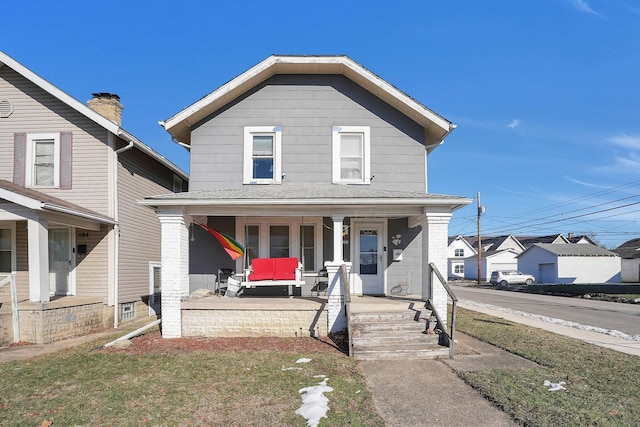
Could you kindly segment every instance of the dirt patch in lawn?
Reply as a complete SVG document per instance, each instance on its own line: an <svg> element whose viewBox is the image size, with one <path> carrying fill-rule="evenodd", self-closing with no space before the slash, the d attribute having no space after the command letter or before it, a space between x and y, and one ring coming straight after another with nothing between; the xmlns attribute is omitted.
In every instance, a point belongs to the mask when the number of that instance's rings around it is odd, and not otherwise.
<svg viewBox="0 0 640 427"><path fill-rule="evenodd" d="M309 337L293 338L267 337L240 337L218 338L195 337L179 338L162 338L160 332L154 331L131 339L131 346L124 349L109 347L102 350L111 353L144 354L154 353L169 354L193 351L275 351L291 353L326 353L345 354L341 349L344 345L341 337L329 337L313 338Z"/></svg>

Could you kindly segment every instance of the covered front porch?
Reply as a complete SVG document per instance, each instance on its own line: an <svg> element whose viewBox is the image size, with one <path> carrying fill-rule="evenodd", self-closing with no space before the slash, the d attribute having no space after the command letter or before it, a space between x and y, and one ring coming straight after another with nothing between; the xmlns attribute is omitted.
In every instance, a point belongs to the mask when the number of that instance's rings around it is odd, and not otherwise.
<svg viewBox="0 0 640 427"><path fill-rule="evenodd" d="M266 288L256 293L250 288L236 301L214 302L217 298L211 297L195 302L187 298L195 289L215 282L223 269L231 270L240 282L248 280L246 272L254 258L295 257L303 267L303 283L295 292L291 304L323 304L322 308L308 308L316 313L307 321L282 332L283 336L290 336L294 331L306 335L335 333L346 329L343 283L349 281L352 295L419 295L423 301L430 299L442 313L446 313L446 292L440 284L432 282L429 264L434 264L442 271L446 271L448 224L454 210L468 203L468 199L456 197L392 191L341 185L282 184L277 186L248 186L238 190L182 193L147 198L140 203L155 207L162 226L162 302L163 338L181 337L186 331L205 335L230 328L235 333L240 330L226 320L233 315L223 307L246 305L248 316L272 324L288 322L272 316L274 310L261 311L264 305L272 305L274 296L288 297L287 293L269 294ZM204 224L231 237L244 247L243 255L233 261L219 244L197 225ZM327 299L312 298L311 289L319 271L324 268L328 277ZM220 314L215 327L208 321L201 321L203 326L186 326L196 315L204 315L208 305ZM262 298L253 303L243 301L250 296ZM317 326L325 322L314 318L324 316L326 310L326 327Z"/></svg>
<svg viewBox="0 0 640 427"><path fill-rule="evenodd" d="M7 181L0 180L0 276L12 277L15 284L14 290L9 286L0 287L0 342L24 341L38 343L50 342L86 333L106 326L110 316L105 312L106 292L108 276L104 260L100 255L115 224L112 219L65 201L28 188L21 187ZM99 280L105 290L98 293L83 284L87 281L94 283ZM18 309L11 309L12 298L18 303Z"/></svg>

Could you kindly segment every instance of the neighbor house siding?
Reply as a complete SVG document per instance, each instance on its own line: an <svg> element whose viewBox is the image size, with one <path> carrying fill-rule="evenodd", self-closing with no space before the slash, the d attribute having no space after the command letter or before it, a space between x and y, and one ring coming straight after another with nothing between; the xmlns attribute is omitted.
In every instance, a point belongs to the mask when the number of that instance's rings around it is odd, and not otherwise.
<svg viewBox="0 0 640 427"><path fill-rule="evenodd" d="M191 150L191 191L240 187L243 179L244 126L282 126L282 171L287 182L332 182L332 126L370 126L371 144L371 175L376 177L371 182L371 187L425 192L424 129L393 108L343 76L289 75L276 75L232 103L226 106L193 128Z"/></svg>
<svg viewBox="0 0 640 427"><path fill-rule="evenodd" d="M149 294L149 261L161 262L161 232L159 220L153 209L140 205L136 202L148 195L163 194L171 192L173 181L173 173L135 148L119 153L118 172L119 214L120 234L119 295L119 303L139 301Z"/></svg>
<svg viewBox="0 0 640 427"><path fill-rule="evenodd" d="M10 117L0 119L0 150L7 155L0 156L0 179L13 180L13 172L14 159L13 150L14 132L32 133L45 133L72 132L72 188L67 190L44 188L37 188L42 192L79 205L108 216L107 179L107 131L75 110L22 77L8 67L0 67L0 99L7 100L13 104L13 112Z"/></svg>
<svg viewBox="0 0 640 427"><path fill-rule="evenodd" d="M98 297L103 298L103 303L107 304L108 292L108 265L109 249L108 234L111 230L111 226L102 224L99 231L88 231L79 229L75 229L76 233L76 249L78 245L86 245L87 250L86 254L80 254L76 253L76 279L77 287L76 295L83 297Z"/></svg>

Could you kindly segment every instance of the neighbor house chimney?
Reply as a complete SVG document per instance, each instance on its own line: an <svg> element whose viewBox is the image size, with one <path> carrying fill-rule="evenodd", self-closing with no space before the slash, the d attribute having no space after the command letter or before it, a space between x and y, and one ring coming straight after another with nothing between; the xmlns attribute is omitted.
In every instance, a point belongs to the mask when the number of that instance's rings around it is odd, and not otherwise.
<svg viewBox="0 0 640 427"><path fill-rule="evenodd" d="M122 123L122 114L123 106L120 102L120 99L118 95L104 92L100 93L92 93L93 99L87 101L88 107L120 126Z"/></svg>

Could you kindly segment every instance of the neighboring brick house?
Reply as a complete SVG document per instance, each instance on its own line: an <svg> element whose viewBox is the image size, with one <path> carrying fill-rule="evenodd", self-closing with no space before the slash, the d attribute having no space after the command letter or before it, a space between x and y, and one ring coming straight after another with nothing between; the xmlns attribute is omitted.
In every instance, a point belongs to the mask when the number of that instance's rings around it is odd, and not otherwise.
<svg viewBox="0 0 640 427"><path fill-rule="evenodd" d="M163 314L163 337L182 336L180 301L194 288L194 277L213 276L223 267L242 273L251 257L295 257L303 262L305 283L296 294L308 296L314 279L322 268L327 268L330 283L328 295L329 331L344 329L339 267L349 266L352 294L388 295L393 287L405 287L407 292L431 299L446 319L447 293L437 281L432 282L429 263L433 263L446 276L448 224L454 210L471 203L471 199L427 192L427 159L456 126L345 56L271 56L162 123L166 130L191 152L190 192L149 197L142 203L155 208L162 224ZM246 246L246 256L234 261L202 237L200 227L190 228L191 223L204 223L225 233ZM272 289L284 296L286 290Z"/></svg>
<svg viewBox="0 0 640 427"><path fill-rule="evenodd" d="M146 194L187 190L188 175L121 127L122 106L117 96L106 93L94 94L89 108L0 51L0 275L15 274L19 304L19 331L5 326L12 323L9 308L10 286L0 287L0 322L5 332L0 341L10 340L15 331L22 341L49 342L145 316L154 315L154 294L160 287L160 222L152 211L135 203Z"/></svg>

